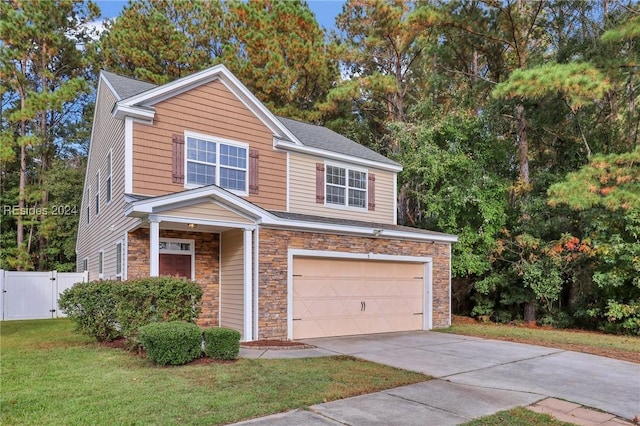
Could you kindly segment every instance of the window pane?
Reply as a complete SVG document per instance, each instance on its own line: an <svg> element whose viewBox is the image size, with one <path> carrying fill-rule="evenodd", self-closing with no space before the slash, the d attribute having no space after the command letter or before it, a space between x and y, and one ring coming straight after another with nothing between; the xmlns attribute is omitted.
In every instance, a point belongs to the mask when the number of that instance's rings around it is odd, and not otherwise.
<svg viewBox="0 0 640 426"><path fill-rule="evenodd" d="M364 208L366 204L366 192L361 190L349 189L349 206L353 207L357 207Z"/></svg>
<svg viewBox="0 0 640 426"><path fill-rule="evenodd" d="M331 184L345 186L345 169L332 166L326 166L326 183Z"/></svg>
<svg viewBox="0 0 640 426"><path fill-rule="evenodd" d="M345 190L344 188L328 185L327 184L326 191L326 199L327 203L345 205Z"/></svg>
<svg viewBox="0 0 640 426"><path fill-rule="evenodd" d="M118 243L116 247L116 273L121 275L122 271L122 244Z"/></svg>
<svg viewBox="0 0 640 426"><path fill-rule="evenodd" d="M244 191L246 190L246 171L242 170L229 169L222 167L220 170L220 186L226 189Z"/></svg>
<svg viewBox="0 0 640 426"><path fill-rule="evenodd" d="M187 138L187 160L194 160L211 163L216 163L216 146L215 142L208 141L192 138Z"/></svg>
<svg viewBox="0 0 640 426"><path fill-rule="evenodd" d="M349 187L360 189L366 189L366 173L364 172L349 170Z"/></svg>
<svg viewBox="0 0 640 426"><path fill-rule="evenodd" d="M191 162L187 162L187 183L190 184L205 185L209 185L214 183L215 173L215 166Z"/></svg>
<svg viewBox="0 0 640 426"><path fill-rule="evenodd" d="M244 148L233 146L221 144L220 147L220 164L232 167L242 168L246 168L247 161L246 160L246 149Z"/></svg>

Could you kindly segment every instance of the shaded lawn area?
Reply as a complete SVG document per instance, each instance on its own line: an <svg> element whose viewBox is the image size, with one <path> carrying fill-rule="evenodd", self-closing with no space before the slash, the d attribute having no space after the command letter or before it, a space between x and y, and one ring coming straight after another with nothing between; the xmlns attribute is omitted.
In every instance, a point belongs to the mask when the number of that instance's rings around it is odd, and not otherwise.
<svg viewBox="0 0 640 426"><path fill-rule="evenodd" d="M234 363L167 367L158 367L146 360L119 349L105 347L73 331L74 325L67 319L52 320L0 322L0 424L6 425L163 424L223 424L329 401L428 380L428 376L342 356L304 359L262 360L241 359Z"/></svg>
<svg viewBox="0 0 640 426"><path fill-rule="evenodd" d="M579 330L566 330L541 327L530 327L522 325L515 325L488 323L480 323L470 318L454 316L451 328L435 330L443 332L524 343L557 348L603 356L632 362L640 363L640 337L624 335L615 335Z"/></svg>

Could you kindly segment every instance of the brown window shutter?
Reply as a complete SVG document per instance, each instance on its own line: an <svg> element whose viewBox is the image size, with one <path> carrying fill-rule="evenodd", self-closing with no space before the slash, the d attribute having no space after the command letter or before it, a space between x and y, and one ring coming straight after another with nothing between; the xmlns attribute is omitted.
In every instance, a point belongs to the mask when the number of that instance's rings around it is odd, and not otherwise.
<svg viewBox="0 0 640 426"><path fill-rule="evenodd" d="M172 179L173 183L177 183L182 184L184 183L184 135L180 134L173 134L173 152Z"/></svg>
<svg viewBox="0 0 640 426"><path fill-rule="evenodd" d="M255 149L249 149L249 195L257 195L259 192L259 183L258 185L259 178L259 150Z"/></svg>
<svg viewBox="0 0 640 426"><path fill-rule="evenodd" d="M368 210L372 211L375 210L375 174L370 173L368 176Z"/></svg>
<svg viewBox="0 0 640 426"><path fill-rule="evenodd" d="M324 163L316 163L316 203L324 204L325 196L325 174L324 176L325 168Z"/></svg>

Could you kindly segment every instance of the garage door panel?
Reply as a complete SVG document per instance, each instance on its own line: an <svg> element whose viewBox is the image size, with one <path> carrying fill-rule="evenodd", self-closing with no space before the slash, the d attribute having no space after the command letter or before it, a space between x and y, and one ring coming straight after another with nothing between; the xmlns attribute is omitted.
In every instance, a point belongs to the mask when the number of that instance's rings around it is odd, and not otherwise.
<svg viewBox="0 0 640 426"><path fill-rule="evenodd" d="M296 258L294 262L293 291L293 337L298 339L303 338L350 335L416 330L422 329L423 321L423 278L424 264L362 260L350 260L319 258Z"/></svg>

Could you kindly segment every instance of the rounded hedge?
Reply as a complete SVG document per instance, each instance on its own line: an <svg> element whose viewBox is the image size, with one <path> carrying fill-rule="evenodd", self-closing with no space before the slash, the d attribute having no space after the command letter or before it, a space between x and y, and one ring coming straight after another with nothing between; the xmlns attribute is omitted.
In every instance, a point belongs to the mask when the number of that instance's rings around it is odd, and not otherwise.
<svg viewBox="0 0 640 426"><path fill-rule="evenodd" d="M238 358L239 352L239 346L241 335L238 331L231 329L221 327L219 328L211 328L203 330L204 344L204 351L206 356L217 359L228 360L233 360Z"/></svg>
<svg viewBox="0 0 640 426"><path fill-rule="evenodd" d="M163 322L151 323L140 328L139 331L139 340L146 352L149 359L159 365L182 365L192 361L202 355L202 331L196 324L179 321L172 321L170 322Z"/></svg>

